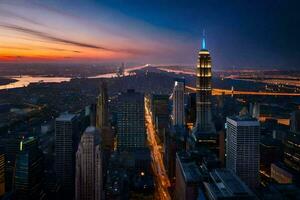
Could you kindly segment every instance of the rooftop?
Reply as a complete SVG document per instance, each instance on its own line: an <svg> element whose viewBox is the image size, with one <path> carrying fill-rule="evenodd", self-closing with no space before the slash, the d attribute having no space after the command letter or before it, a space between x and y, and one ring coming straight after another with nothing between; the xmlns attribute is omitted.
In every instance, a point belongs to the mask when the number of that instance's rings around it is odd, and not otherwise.
<svg viewBox="0 0 300 200"><path fill-rule="evenodd" d="M177 153L177 158L180 163L181 170L182 172L186 183L196 183L200 181L201 179L201 174L198 167L195 162L190 159L189 158L187 154L183 153Z"/></svg>
<svg viewBox="0 0 300 200"><path fill-rule="evenodd" d="M67 112L63 113L61 113L59 117L56 118L56 121L72 121L75 117L76 115L75 114L71 114Z"/></svg>
<svg viewBox="0 0 300 200"><path fill-rule="evenodd" d="M222 197L244 197L252 197L253 199L254 195L253 194L247 186L241 181L239 177L229 170L225 169L217 169L213 171L210 174L212 181L211 183L206 183L205 186L210 193L215 196Z"/></svg>

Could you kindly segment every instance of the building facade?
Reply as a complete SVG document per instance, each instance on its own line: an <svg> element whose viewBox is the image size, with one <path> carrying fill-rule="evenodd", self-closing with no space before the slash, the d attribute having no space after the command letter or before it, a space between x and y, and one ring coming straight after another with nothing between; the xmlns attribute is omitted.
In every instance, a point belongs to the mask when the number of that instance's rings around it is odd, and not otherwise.
<svg viewBox="0 0 300 200"><path fill-rule="evenodd" d="M212 83L211 78L212 80L212 70L211 57L209 52L206 48L206 42L204 36L203 39L202 44L202 48L199 52L198 57L198 63L196 69L196 91L197 89L196 98L196 125L197 129L202 130L200 131L210 132L213 127L212 122L211 105Z"/></svg>
<svg viewBox="0 0 300 200"><path fill-rule="evenodd" d="M251 188L258 186L259 182L260 153L259 149L260 145L260 126L259 121L253 118L248 115L242 115L234 117L227 118L227 138L226 151L227 155L226 160L226 167L234 172Z"/></svg>
<svg viewBox="0 0 300 200"><path fill-rule="evenodd" d="M107 87L106 82L102 82L101 86L100 93L97 99L96 117L96 127L98 128L102 128L108 126L108 100Z"/></svg>
<svg viewBox="0 0 300 200"><path fill-rule="evenodd" d="M127 92L123 93L119 96L117 112L117 149L122 151L123 150L130 150L128 151L144 148L146 144L146 135L144 109L144 95L133 90L128 90Z"/></svg>
<svg viewBox="0 0 300 200"><path fill-rule="evenodd" d="M75 180L76 178L75 199L78 200L100 200L102 196L103 183L102 168L102 159L101 140L99 131L94 127L88 127L82 135L76 155L76 175Z"/></svg>
<svg viewBox="0 0 300 200"><path fill-rule="evenodd" d="M38 143L36 138L31 137L26 139L25 139L20 142L20 150L16 158L15 170L14 181L14 186L15 196L17 200L36 200L45 199L45 195L43 191L44 177L43 159L43 155L41 151L38 147Z"/></svg>
<svg viewBox="0 0 300 200"><path fill-rule="evenodd" d="M55 169L56 175L60 182L62 187L62 193L63 197L70 198L74 197L74 178L75 173L74 169L75 161L75 149L77 141L75 141L77 130L77 126L76 115L71 114L67 113L62 113L59 117L55 119L55 159Z"/></svg>
<svg viewBox="0 0 300 200"><path fill-rule="evenodd" d="M176 126L184 126L185 124L185 119L184 100L184 91L185 89L184 82L179 81L175 81L174 87L173 90L173 108L172 117L173 125Z"/></svg>

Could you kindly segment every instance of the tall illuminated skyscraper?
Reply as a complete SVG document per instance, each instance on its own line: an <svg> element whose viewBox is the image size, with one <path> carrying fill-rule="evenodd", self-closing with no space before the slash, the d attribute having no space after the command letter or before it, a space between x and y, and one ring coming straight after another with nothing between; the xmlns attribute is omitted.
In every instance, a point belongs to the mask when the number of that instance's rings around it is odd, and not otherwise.
<svg viewBox="0 0 300 200"><path fill-rule="evenodd" d="M196 102L196 108L197 112L196 117L196 126L198 130L208 132L206 131L211 131L213 127L212 123L211 110L211 101L212 87L212 83L211 78L212 80L211 61L211 57L209 52L206 48L206 44L205 37L203 37L202 44L202 48L199 52L198 57L198 61L196 69L196 87L197 91Z"/></svg>
<svg viewBox="0 0 300 200"><path fill-rule="evenodd" d="M102 128L107 126L108 124L108 101L107 86L105 82L102 82L101 87L100 93L98 97L97 104L96 113L96 127L98 128Z"/></svg>
<svg viewBox="0 0 300 200"><path fill-rule="evenodd" d="M176 126L184 126L185 122L185 117L184 119L185 114L184 109L184 82L179 81L175 81L175 84L173 90L173 110L172 117L173 125Z"/></svg>
<svg viewBox="0 0 300 200"><path fill-rule="evenodd" d="M211 57L209 52L206 48L206 42L204 36L202 42L202 47L198 55L198 61L196 69L196 122L192 132L192 147L199 149L209 149L217 155L221 155L221 151L219 137L218 133L216 133L215 127L212 121L211 105L212 85Z"/></svg>

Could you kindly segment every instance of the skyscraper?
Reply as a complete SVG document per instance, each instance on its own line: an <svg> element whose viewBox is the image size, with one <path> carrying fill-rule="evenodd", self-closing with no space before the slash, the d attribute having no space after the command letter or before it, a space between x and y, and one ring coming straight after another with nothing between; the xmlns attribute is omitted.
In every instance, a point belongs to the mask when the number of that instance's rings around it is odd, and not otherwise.
<svg viewBox="0 0 300 200"><path fill-rule="evenodd" d="M100 200L102 195L102 185L103 181L102 174L102 159L101 140L99 131L94 127L91 126L86 129L81 138L76 155L76 187L75 194L76 200Z"/></svg>
<svg viewBox="0 0 300 200"><path fill-rule="evenodd" d="M71 114L67 113L62 113L55 121L55 151L56 155L55 160L55 170L57 177L60 181L62 186L62 194L63 196L71 199L74 194L74 179L75 151L76 141L74 141L75 135L77 130L76 125L76 115Z"/></svg>
<svg viewBox="0 0 300 200"><path fill-rule="evenodd" d="M134 150L144 148L146 143L146 137L144 109L144 94L138 93L133 90L129 90L125 93L122 93L119 97L117 117L117 146L118 150Z"/></svg>
<svg viewBox="0 0 300 200"><path fill-rule="evenodd" d="M209 52L206 48L206 44L205 37L203 37L202 44L202 48L199 52L198 57L198 63L196 69L196 91L197 89L196 98L196 111L197 109L196 118L196 126L198 130L207 132L211 132L213 128L212 122L211 109L211 101L212 87L212 83L211 78L212 80L211 61L211 57Z"/></svg>
<svg viewBox="0 0 300 200"><path fill-rule="evenodd" d="M36 138L32 137L25 139L20 142L20 151L17 155L15 168L14 185L15 194L17 200L37 200L44 199L45 195L43 191L44 172L43 163L43 155L41 151L38 147L38 143Z"/></svg>
<svg viewBox="0 0 300 200"><path fill-rule="evenodd" d="M176 126L184 126L185 122L184 102L184 82L179 81L175 81L175 84L173 90L173 110L172 117L173 125Z"/></svg>
<svg viewBox="0 0 300 200"><path fill-rule="evenodd" d="M260 143L260 126L259 122L254 118L250 117L247 113L243 113L238 116L234 117L227 118L227 146L226 150L227 154L226 163L226 167L234 172L251 188L258 186L259 180L259 171L260 153L259 149Z"/></svg>
<svg viewBox="0 0 300 200"><path fill-rule="evenodd" d="M97 111L96 118L96 127L98 128L102 128L108 125L108 100L107 87L106 82L102 82L101 84L101 88L100 93L97 100L97 104L96 113Z"/></svg>
<svg viewBox="0 0 300 200"><path fill-rule="evenodd" d="M196 69L196 120L195 125L192 132L192 140L191 140L193 148L204 149L208 149L215 153L216 155L220 154L221 150L219 146L219 136L215 129L215 127L212 121L211 104L212 85L211 82L212 77L211 66L211 59L209 51L206 48L206 44L205 37L203 37L202 44L202 48L199 52L198 57L198 63Z"/></svg>

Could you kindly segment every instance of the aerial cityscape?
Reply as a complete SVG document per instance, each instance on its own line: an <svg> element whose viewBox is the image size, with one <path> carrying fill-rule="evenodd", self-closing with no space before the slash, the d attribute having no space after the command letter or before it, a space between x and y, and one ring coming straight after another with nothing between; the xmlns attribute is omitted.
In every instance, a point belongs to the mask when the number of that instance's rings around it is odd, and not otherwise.
<svg viewBox="0 0 300 200"><path fill-rule="evenodd" d="M258 200L289 200L300 199L300 29L299 2L291 0L216 1L191 0L183 1L159 0L147 1L130 0L126 1L86 0L1 0L0 5L0 200Z"/></svg>

